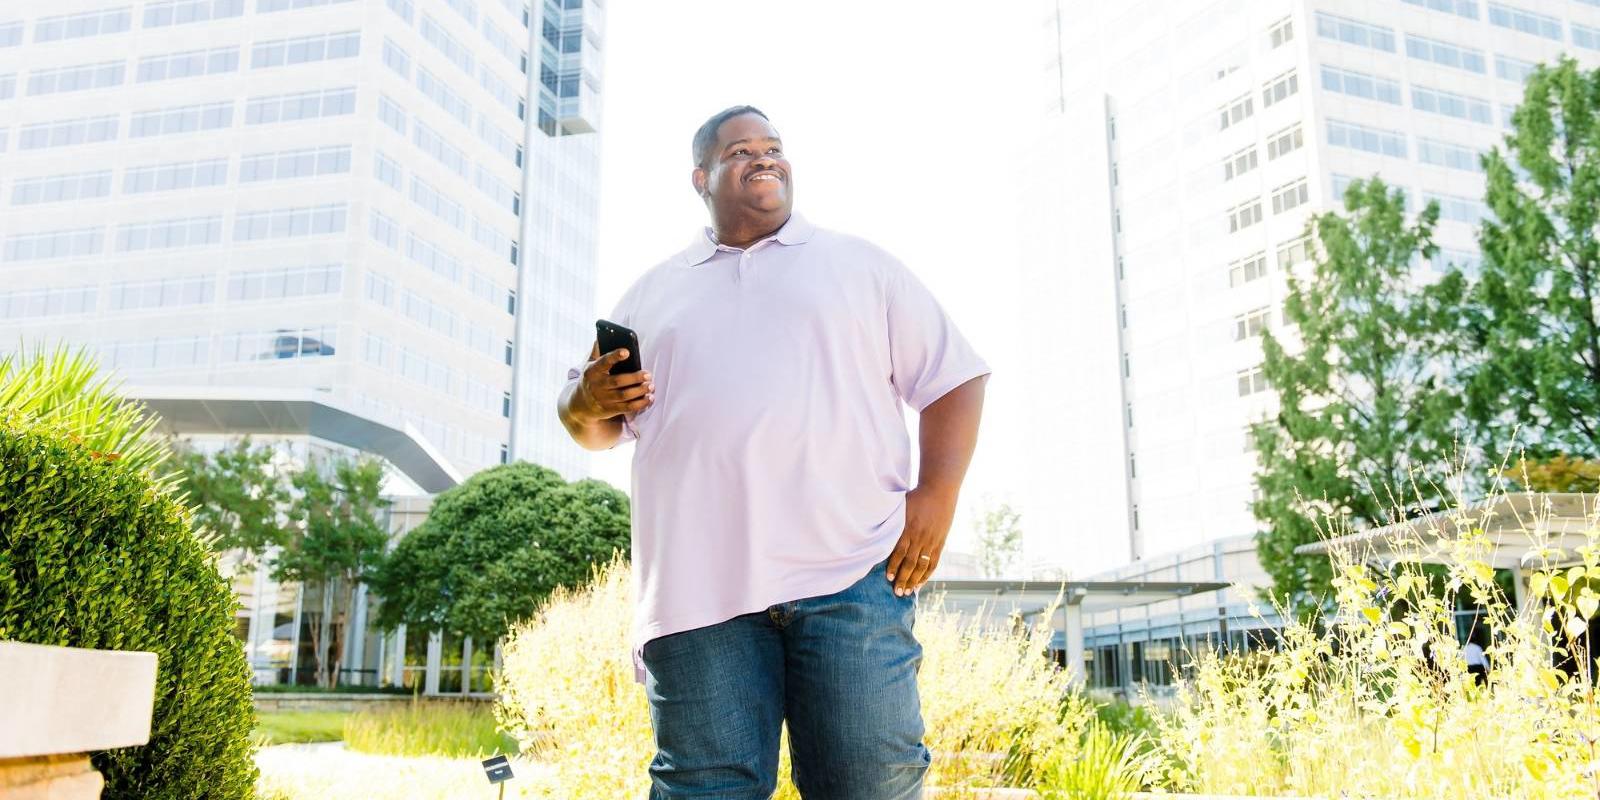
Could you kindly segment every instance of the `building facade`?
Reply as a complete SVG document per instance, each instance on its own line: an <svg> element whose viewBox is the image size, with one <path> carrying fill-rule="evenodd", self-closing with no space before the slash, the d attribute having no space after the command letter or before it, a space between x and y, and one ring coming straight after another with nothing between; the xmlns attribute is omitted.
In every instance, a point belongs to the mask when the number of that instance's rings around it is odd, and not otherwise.
<svg viewBox="0 0 1600 800"><path fill-rule="evenodd" d="M132 396L152 401L176 435L214 438L247 433L283 441L286 453L365 452L388 458L400 495L429 495L483 468L517 458L546 463L573 479L588 475L587 455L553 434L555 390L592 333L603 10L597 0L308 0L29 0L0 4L0 353L64 343L89 348ZM244 596L258 600L241 637L275 653L285 648L283 604L303 605L302 592L253 577Z"/></svg>
<svg viewBox="0 0 1600 800"><path fill-rule="evenodd" d="M1275 411L1275 398L1261 372L1261 332L1282 336L1286 273L1309 270L1306 225L1311 215L1339 206L1349 181L1374 175L1405 191L1413 212L1430 200L1440 203L1436 259L1415 265L1416 280L1430 281L1452 263L1470 272L1479 264L1475 230L1485 212L1480 155L1502 141L1533 65L1567 54L1589 67L1600 63L1600 4L1587 0L1228 0L1082 4L1046 1L1041 32L1050 62L1042 77L1039 157L1030 165L1029 252L1025 260L1027 339L1063 352L1071 386L1037 386L1035 396L1059 398L1050 413L1075 458L1039 450L1025 512L1037 530L1065 532L1055 540L1029 542L1030 557L1110 578L1126 577L1190 553L1243 542L1260 526L1250 512L1256 463L1247 428ZM1251 564L1221 579L1258 577Z"/></svg>

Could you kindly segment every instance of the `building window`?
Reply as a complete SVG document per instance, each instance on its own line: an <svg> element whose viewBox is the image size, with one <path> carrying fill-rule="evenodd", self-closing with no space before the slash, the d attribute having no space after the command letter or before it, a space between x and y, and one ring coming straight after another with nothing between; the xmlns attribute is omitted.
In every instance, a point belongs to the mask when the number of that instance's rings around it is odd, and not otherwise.
<svg viewBox="0 0 1600 800"><path fill-rule="evenodd" d="M1261 221L1263 217L1262 212L1262 204L1258 198L1230 209L1227 214L1229 221L1229 232L1235 232L1247 228Z"/></svg>
<svg viewBox="0 0 1600 800"><path fill-rule="evenodd" d="M444 55L448 60L466 73L470 78L474 73L476 63L469 49L454 38L428 14L424 13L419 26L423 39Z"/></svg>
<svg viewBox="0 0 1600 800"><path fill-rule="evenodd" d="M346 145L287 151L248 154L241 157L239 182L260 182L347 173L351 170L351 146Z"/></svg>
<svg viewBox="0 0 1600 800"><path fill-rule="evenodd" d="M390 10L403 19L409 24L413 21L414 11L412 0L386 0L386 4Z"/></svg>
<svg viewBox="0 0 1600 800"><path fill-rule="evenodd" d="M511 415L511 392L504 392L502 398L502 416L508 419Z"/></svg>
<svg viewBox="0 0 1600 800"><path fill-rule="evenodd" d="M506 312L510 315L516 315L516 293L514 289L508 291L506 299Z"/></svg>
<svg viewBox="0 0 1600 800"><path fill-rule="evenodd" d="M1396 50L1393 29L1334 15L1318 11L1316 15L1316 23L1317 33L1320 37L1333 39L1345 43L1392 53Z"/></svg>
<svg viewBox="0 0 1600 800"><path fill-rule="evenodd" d="M501 464L509 463L509 445L502 443L500 446L500 453L499 458Z"/></svg>
<svg viewBox="0 0 1600 800"><path fill-rule="evenodd" d="M114 249L118 252L132 252L161 249L177 249L219 244L222 240L222 217L216 216L162 220L118 226Z"/></svg>
<svg viewBox="0 0 1600 800"><path fill-rule="evenodd" d="M1127 306L1125 303L1120 305L1119 311L1120 327L1124 329L1128 328L1128 313Z"/></svg>
<svg viewBox="0 0 1600 800"><path fill-rule="evenodd" d="M418 63L416 70L415 86L431 101L445 110L460 123L470 128L472 116L470 105L455 91Z"/></svg>
<svg viewBox="0 0 1600 800"><path fill-rule="evenodd" d="M349 31L255 43L252 51L251 68L258 69L357 57L360 51L360 34L356 31Z"/></svg>
<svg viewBox="0 0 1600 800"><path fill-rule="evenodd" d="M1253 115L1253 98L1251 94L1246 94L1224 105L1219 111L1220 129L1226 129Z"/></svg>
<svg viewBox="0 0 1600 800"><path fill-rule="evenodd" d="M40 43L118 33L129 31L131 24L131 6L113 9L39 18L34 26L34 42Z"/></svg>
<svg viewBox="0 0 1600 800"><path fill-rule="evenodd" d="M1401 94L1399 82L1391 79L1370 75L1366 73L1323 65L1321 69L1322 86L1326 90L1366 99L1397 105L1401 104Z"/></svg>
<svg viewBox="0 0 1600 800"><path fill-rule="evenodd" d="M232 302L243 302L332 295L339 294L342 288L342 264L303 266L235 273L229 276L227 290L227 301Z"/></svg>
<svg viewBox="0 0 1600 800"><path fill-rule="evenodd" d="M1439 203L1440 219L1454 221L1477 226L1487 213L1486 205L1479 199L1432 192L1424 190L1422 194L1423 203L1434 202Z"/></svg>
<svg viewBox="0 0 1600 800"><path fill-rule="evenodd" d="M15 262L83 257L100 253L103 247L103 229L96 227L12 235L4 240L3 250L0 250L0 261Z"/></svg>
<svg viewBox="0 0 1600 800"><path fill-rule="evenodd" d="M134 167L129 167L124 173L123 194L132 194L189 189L225 185L228 180L228 158L219 158L199 161L175 162Z"/></svg>
<svg viewBox="0 0 1600 800"><path fill-rule="evenodd" d="M215 279L208 275L169 278L156 280L113 283L109 288L109 311L130 311L154 308L166 308L210 304L215 300Z"/></svg>
<svg viewBox="0 0 1600 800"><path fill-rule="evenodd" d="M105 116L38 123L22 126L19 136L19 148L23 150L69 146L115 140L118 134L118 115Z"/></svg>
<svg viewBox="0 0 1600 800"><path fill-rule="evenodd" d="M1137 479L1136 461L1135 454L1131 452L1129 454L1128 463L1129 479Z"/></svg>
<svg viewBox="0 0 1600 800"><path fill-rule="evenodd" d="M144 6L143 27L147 28L180 25L241 16L244 12L244 0L153 0Z"/></svg>
<svg viewBox="0 0 1600 800"><path fill-rule="evenodd" d="M1269 308L1261 307L1234 317L1235 329L1235 341L1239 341L1260 336L1269 329L1271 313Z"/></svg>
<svg viewBox="0 0 1600 800"><path fill-rule="evenodd" d="M220 360L225 363L325 357L336 356L337 329L332 326L299 328L280 328L272 330L227 333L219 337Z"/></svg>
<svg viewBox="0 0 1600 800"><path fill-rule="evenodd" d="M56 175L34 178L19 179L13 183L11 203L15 205L27 205L56 202L83 200L109 196L111 187L111 170L102 170L92 172Z"/></svg>
<svg viewBox="0 0 1600 800"><path fill-rule="evenodd" d="M1424 163L1470 172L1483 172L1480 152L1470 147L1444 141L1419 137L1417 141L1418 160Z"/></svg>
<svg viewBox="0 0 1600 800"><path fill-rule="evenodd" d="M129 138L153 137L229 128L232 124L233 105L231 101L210 104L168 108L132 113L130 121Z"/></svg>
<svg viewBox="0 0 1600 800"><path fill-rule="evenodd" d="M1139 505L1136 503L1131 505L1131 517L1133 530L1138 531L1140 528L1140 524Z"/></svg>
<svg viewBox="0 0 1600 800"><path fill-rule="evenodd" d="M1133 416L1133 405L1131 402L1126 404L1125 409L1125 425L1130 429L1134 427Z"/></svg>
<svg viewBox="0 0 1600 800"><path fill-rule="evenodd" d="M1406 34L1406 50L1409 57L1478 74L1486 74L1485 57L1482 50L1418 36L1411 34Z"/></svg>
<svg viewBox="0 0 1600 800"><path fill-rule="evenodd" d="M411 77L411 58L405 50L389 38L385 36L382 52L382 61L386 67L409 81Z"/></svg>
<svg viewBox="0 0 1600 800"><path fill-rule="evenodd" d="M1422 111L1468 120L1483 124L1492 124L1491 113L1489 103L1483 99L1425 87L1413 85L1412 91L1413 107Z"/></svg>
<svg viewBox="0 0 1600 800"><path fill-rule="evenodd" d="M507 366L512 366L514 363L514 344L512 340L506 340L504 343L504 361Z"/></svg>
<svg viewBox="0 0 1600 800"><path fill-rule="evenodd" d="M1407 153L1405 135L1400 132L1371 128L1353 123L1330 119L1328 123L1329 144L1333 146L1349 148L1382 155L1406 159Z"/></svg>
<svg viewBox="0 0 1600 800"><path fill-rule="evenodd" d="M1298 123L1290 127L1273 134L1267 138L1267 150L1269 161L1276 159L1303 146L1303 135L1301 127Z"/></svg>
<svg viewBox="0 0 1600 800"><path fill-rule="evenodd" d="M1496 54L1495 58L1496 76L1501 79L1515 82L1524 85L1538 65L1532 62L1524 61Z"/></svg>
<svg viewBox="0 0 1600 800"><path fill-rule="evenodd" d="M373 209L370 215L369 233L373 239L389 249L398 251L400 246L400 227L393 219Z"/></svg>
<svg viewBox="0 0 1600 800"><path fill-rule="evenodd" d="M1277 253L1277 262L1279 270L1288 270L1298 263L1311 261L1311 254L1310 241L1308 237L1301 237L1279 246Z"/></svg>
<svg viewBox="0 0 1600 800"><path fill-rule="evenodd" d="M403 171L398 162L379 151L374 152L374 175L380 181L396 191L401 191L403 184Z"/></svg>
<svg viewBox="0 0 1600 800"><path fill-rule="evenodd" d="M1264 253L1258 252L1250 257L1230 263L1228 271L1229 287L1237 287L1264 277L1267 273L1267 264Z"/></svg>
<svg viewBox="0 0 1600 800"><path fill-rule="evenodd" d="M282 95L253 97L247 101L245 124L249 125L274 123L352 114L355 108L355 89L351 86Z"/></svg>
<svg viewBox="0 0 1600 800"><path fill-rule="evenodd" d="M1231 180L1255 169L1258 165L1257 149L1253 145L1225 159L1223 163L1224 167L1224 181Z"/></svg>
<svg viewBox="0 0 1600 800"><path fill-rule="evenodd" d="M1122 361L1123 373L1124 378L1127 378L1131 377L1131 367L1129 353L1123 353Z"/></svg>
<svg viewBox="0 0 1600 800"><path fill-rule="evenodd" d="M1272 195L1273 214L1282 213L1305 203L1309 200L1308 188L1304 177L1292 183L1275 189Z"/></svg>
<svg viewBox="0 0 1600 800"><path fill-rule="evenodd" d="M151 82L236 72L239 67L239 47L226 47L209 50L197 50L143 57L138 61L135 81L140 82Z"/></svg>
<svg viewBox="0 0 1600 800"><path fill-rule="evenodd" d="M1406 3L1424 8L1453 14L1475 20L1479 18L1478 0L1401 0Z"/></svg>
<svg viewBox="0 0 1600 800"><path fill-rule="evenodd" d="M385 95L380 95L378 106L378 117L383 123L402 136L406 134L407 118L406 114L400 106Z"/></svg>
<svg viewBox="0 0 1600 800"><path fill-rule="evenodd" d="M1572 22L1572 40L1575 45L1592 50L1600 50L1600 30L1589 28Z"/></svg>
<svg viewBox="0 0 1600 800"><path fill-rule="evenodd" d="M1294 38L1292 19L1284 18L1270 28L1268 34L1270 48L1275 49L1290 41Z"/></svg>
<svg viewBox="0 0 1600 800"><path fill-rule="evenodd" d="M348 2L353 0L257 0L256 13L269 13L323 6Z"/></svg>
<svg viewBox="0 0 1600 800"><path fill-rule="evenodd" d="M276 209L237 213L233 237L234 241L250 241L268 239L304 237L342 232L346 227L348 207L343 203L312 207Z"/></svg>
<svg viewBox="0 0 1600 800"><path fill-rule="evenodd" d="M13 320L43 317L66 316L93 313L96 308L97 289L93 286L82 286L6 292L0 292L0 319Z"/></svg>
<svg viewBox="0 0 1600 800"><path fill-rule="evenodd" d="M1563 41L1562 24L1560 20L1515 7L1494 2L1488 2L1488 16L1491 24L1557 41Z"/></svg>
<svg viewBox="0 0 1600 800"><path fill-rule="evenodd" d="M31 96L84 91L121 86L125 79L125 64L121 60L92 64L78 65L46 70L35 70L29 74L26 93Z"/></svg>
<svg viewBox="0 0 1600 800"><path fill-rule="evenodd" d="M1238 394L1242 397L1263 392L1269 388L1262 367L1256 367L1250 369L1242 370L1236 373L1236 378Z"/></svg>
<svg viewBox="0 0 1600 800"><path fill-rule="evenodd" d="M1284 100L1298 92L1298 83L1297 74L1292 70L1277 77L1263 85L1262 95L1263 99L1263 107L1269 107Z"/></svg>

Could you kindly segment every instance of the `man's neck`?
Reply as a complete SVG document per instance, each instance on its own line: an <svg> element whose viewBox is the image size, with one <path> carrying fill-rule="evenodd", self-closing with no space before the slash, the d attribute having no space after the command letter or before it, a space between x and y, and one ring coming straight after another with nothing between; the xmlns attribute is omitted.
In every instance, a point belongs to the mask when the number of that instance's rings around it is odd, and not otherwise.
<svg viewBox="0 0 1600 800"><path fill-rule="evenodd" d="M755 219L744 219L727 222L714 221L713 233L718 244L737 249L743 249L774 234L786 224L790 216L788 212L784 212L781 217L774 218L766 217Z"/></svg>

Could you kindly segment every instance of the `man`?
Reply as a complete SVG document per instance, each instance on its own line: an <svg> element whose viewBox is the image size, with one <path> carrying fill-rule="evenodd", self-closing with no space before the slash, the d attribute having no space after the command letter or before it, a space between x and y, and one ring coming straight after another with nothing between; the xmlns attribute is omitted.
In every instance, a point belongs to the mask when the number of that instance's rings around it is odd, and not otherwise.
<svg viewBox="0 0 1600 800"><path fill-rule="evenodd" d="M589 364L571 372L558 404L562 421L576 441L593 450L636 439L633 467L634 662L650 703L657 752L649 768L653 798L765 799L775 790L780 728L788 721L795 784L807 800L918 798L928 762L915 679L922 652L912 633L914 593L936 569L977 435L987 369L926 290L897 260L863 240L814 227L793 212L793 175L776 131L762 112L742 105L712 116L694 136L692 182L713 221L686 250L649 270L626 292L610 319L637 331L644 370L627 376L607 374L627 353L591 351ZM902 402L920 411L920 471L913 488ZM872 179L893 182L898 163Z"/></svg>

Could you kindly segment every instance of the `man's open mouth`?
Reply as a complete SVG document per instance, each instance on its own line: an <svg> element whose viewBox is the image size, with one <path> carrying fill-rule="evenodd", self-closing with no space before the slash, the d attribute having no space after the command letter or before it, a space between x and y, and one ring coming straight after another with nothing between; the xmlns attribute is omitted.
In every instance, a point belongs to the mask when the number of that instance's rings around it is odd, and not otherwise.
<svg viewBox="0 0 1600 800"><path fill-rule="evenodd" d="M763 171L752 175L745 180L752 182L763 180L772 180L781 182L782 178L780 174L772 171Z"/></svg>

